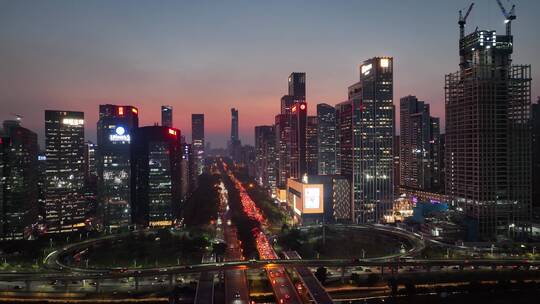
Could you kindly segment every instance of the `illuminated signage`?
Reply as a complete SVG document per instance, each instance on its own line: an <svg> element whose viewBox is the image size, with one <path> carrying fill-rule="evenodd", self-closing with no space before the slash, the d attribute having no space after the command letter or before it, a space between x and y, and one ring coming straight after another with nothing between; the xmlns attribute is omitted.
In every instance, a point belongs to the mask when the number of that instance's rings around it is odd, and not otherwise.
<svg viewBox="0 0 540 304"><path fill-rule="evenodd" d="M301 104L300 107L301 110L305 110L306 109L306 105L305 104Z"/></svg>
<svg viewBox="0 0 540 304"><path fill-rule="evenodd" d="M368 65L363 65L361 68L361 73L365 75L368 75L372 68L372 64L366 64Z"/></svg>
<svg viewBox="0 0 540 304"><path fill-rule="evenodd" d="M380 59L380 66L384 68L390 67L389 66L389 59L387 58L384 58Z"/></svg>
<svg viewBox="0 0 540 304"><path fill-rule="evenodd" d="M307 209L319 209L320 207L320 189L318 188L304 188L304 208Z"/></svg>
<svg viewBox="0 0 540 304"><path fill-rule="evenodd" d="M38 155L38 161L46 161L46 156L42 155Z"/></svg>
<svg viewBox="0 0 540 304"><path fill-rule="evenodd" d="M296 106L293 106L292 108L292 112L296 112L296 108L297 110Z"/></svg>
<svg viewBox="0 0 540 304"><path fill-rule="evenodd" d="M177 134L176 130L172 129L169 129L168 132L171 136L172 135L176 136Z"/></svg>
<svg viewBox="0 0 540 304"><path fill-rule="evenodd" d="M119 126L115 128L115 133L110 135L109 138L110 141L115 142L130 142L130 135L126 133L125 127Z"/></svg>
<svg viewBox="0 0 540 304"><path fill-rule="evenodd" d="M119 116L123 116L124 114L124 107L118 107L118 114Z"/></svg>
<svg viewBox="0 0 540 304"><path fill-rule="evenodd" d="M66 125L70 125L75 126L82 125L84 124L84 120L83 119L65 118L62 121L62 123Z"/></svg>
<svg viewBox="0 0 540 304"><path fill-rule="evenodd" d="M138 110L135 108L133 108L131 109L134 114L138 114Z"/></svg>

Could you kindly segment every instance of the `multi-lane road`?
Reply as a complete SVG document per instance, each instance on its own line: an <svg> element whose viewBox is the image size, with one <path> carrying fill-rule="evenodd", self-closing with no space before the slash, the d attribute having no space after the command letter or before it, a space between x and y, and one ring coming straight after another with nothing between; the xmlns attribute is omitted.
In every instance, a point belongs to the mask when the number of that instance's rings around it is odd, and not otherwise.
<svg viewBox="0 0 540 304"><path fill-rule="evenodd" d="M284 267L277 265L275 266L267 265L267 275L278 303L289 303L293 304L302 302L291 280ZM238 192L240 197L240 201L244 214L251 219L257 221L262 228L266 225L266 219L260 210L251 198L242 184L227 167L224 162L222 166ZM273 260L279 258L270 243L265 233L257 228L252 231L258 253L261 260Z"/></svg>
<svg viewBox="0 0 540 304"><path fill-rule="evenodd" d="M243 255L240 241L238 239L236 227L231 223L230 212L228 205L228 193L223 184L220 184L220 207L221 227L226 245L227 245L224 260L224 262L238 261L242 261L245 259ZM230 304L246 304L250 302L247 277L244 269L233 269L224 271L225 295L225 303Z"/></svg>

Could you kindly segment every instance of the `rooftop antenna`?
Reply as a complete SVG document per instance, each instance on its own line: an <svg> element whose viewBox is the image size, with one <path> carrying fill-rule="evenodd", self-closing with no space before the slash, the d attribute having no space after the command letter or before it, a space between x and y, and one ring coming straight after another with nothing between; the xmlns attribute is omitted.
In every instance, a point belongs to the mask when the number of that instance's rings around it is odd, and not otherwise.
<svg viewBox="0 0 540 304"><path fill-rule="evenodd" d="M14 116L15 116L16 120L16 121L20 123L24 117L24 116L19 114L13 113L9 113Z"/></svg>
<svg viewBox="0 0 540 304"><path fill-rule="evenodd" d="M471 3L464 17L462 14L462 12L460 9L459 14L459 19L458 23L460 28L460 39L463 39L464 37L464 29L466 22L467 19L474 5L474 3L475 2Z"/></svg>
<svg viewBox="0 0 540 304"><path fill-rule="evenodd" d="M506 26L506 35L509 36L511 35L511 25L512 21L516 19L515 10L515 5L513 5L508 13L504 6L501 2L500 0L497 0L497 2L499 6L504 17L506 18L504 22L505 22Z"/></svg>

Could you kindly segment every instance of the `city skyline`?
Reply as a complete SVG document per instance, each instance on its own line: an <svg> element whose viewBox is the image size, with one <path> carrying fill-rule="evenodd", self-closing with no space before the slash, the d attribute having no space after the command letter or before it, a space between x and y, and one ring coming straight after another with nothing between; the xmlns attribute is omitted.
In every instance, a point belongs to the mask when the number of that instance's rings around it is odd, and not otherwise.
<svg viewBox="0 0 540 304"><path fill-rule="evenodd" d="M346 100L347 86L358 81L358 67L364 59L377 55L387 55L396 58L394 105L399 98L411 94L431 104L433 116L441 117L441 126L444 131L444 73L458 69L455 41L458 35L456 9L465 9L469 1L427 1L413 7L388 0L381 4L342 2L338 3L296 2L284 11L279 3L256 3L214 4L209 11L207 3L187 4L166 2L159 5L144 2L134 8L125 2L107 3L76 3L60 2L44 5L2 1L0 24L10 25L0 27L0 58L4 58L6 67L0 75L7 80L0 85L0 120L12 119L14 113L24 116L22 125L38 134L39 146L44 149L43 112L47 109L85 112L85 138L95 141L99 104L131 104L141 110L141 126L160 122L160 104L173 105L175 125L189 138L191 134L189 115L202 112L207 116L206 139L214 147L225 147L229 126L228 108L235 107L243 114L239 129L242 142L253 144L253 126L261 124L271 124L277 112L286 76L295 71L306 72L309 115L315 115L317 103L336 104ZM518 10L518 19L512 31L517 34L515 64L526 63L536 67L539 59L533 56L540 45L539 32L524 30L534 27L534 14L540 7L537 1L521 1ZM472 32L477 25L481 29L493 28L502 33L504 29L503 18L494 2L477 4L468 21L466 32ZM372 28L371 20L405 19L397 29L389 22ZM539 72L533 68L532 97L540 95L540 88L535 80ZM347 29L359 29L358 39L351 41ZM291 44L285 57L278 47L283 43ZM208 82L214 87L210 90L204 90ZM203 14L195 20L189 15Z"/></svg>

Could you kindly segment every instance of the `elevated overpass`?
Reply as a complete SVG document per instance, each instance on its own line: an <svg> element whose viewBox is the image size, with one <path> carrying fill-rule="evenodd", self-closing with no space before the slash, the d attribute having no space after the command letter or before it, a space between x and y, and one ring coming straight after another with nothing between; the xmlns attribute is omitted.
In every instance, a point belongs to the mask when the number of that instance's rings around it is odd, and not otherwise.
<svg viewBox="0 0 540 304"><path fill-rule="evenodd" d="M332 299L326 291L319 281L313 274L309 268L305 266L298 266L294 268L298 274L301 280L314 302L318 304L329 304L333 303ZM301 258L296 251L288 251L284 253L285 258L288 259L300 260Z"/></svg>

